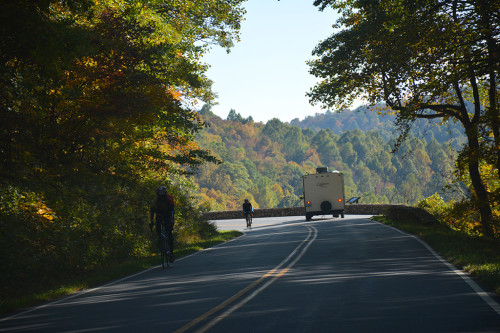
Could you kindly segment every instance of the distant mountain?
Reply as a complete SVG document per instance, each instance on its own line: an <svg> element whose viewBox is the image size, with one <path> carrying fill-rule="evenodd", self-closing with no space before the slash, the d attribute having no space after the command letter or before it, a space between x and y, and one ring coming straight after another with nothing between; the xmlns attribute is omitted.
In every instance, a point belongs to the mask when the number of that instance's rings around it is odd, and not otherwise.
<svg viewBox="0 0 500 333"><path fill-rule="evenodd" d="M349 110L341 112L326 111L325 113L318 113L313 116L309 116L302 120L295 118L289 123L302 129L307 128L317 132L322 129L329 129L334 133L339 135L345 131L359 129L364 132L372 130L376 130L387 140L397 137L396 129L394 125L395 115L382 115L368 109L368 107L362 106L352 111ZM436 120L417 119L413 125L412 134L417 137L423 137L427 140L434 138L440 143L449 143L454 149L459 150L466 141L462 126L456 123L448 122L442 125Z"/></svg>
<svg viewBox="0 0 500 333"><path fill-rule="evenodd" d="M392 153L396 137L390 117L382 117L374 112L350 111L339 113L328 112L288 123L275 118L265 123L255 123L251 118L243 119L234 109L226 120L212 113L207 106L200 111L200 116L209 126L200 132L196 140L200 148L209 150L223 163L202 165L194 176L199 189L194 195L201 207L207 210L239 209L244 198L248 198L259 208L286 207L301 205L302 185L301 175L315 172L315 167L324 166L344 172L346 196L362 196L361 203L406 203L413 204L437 192L447 200L456 194L443 191L443 187L451 183L456 155L456 151L451 147L459 147L464 138L457 128L418 123L396 153Z"/></svg>

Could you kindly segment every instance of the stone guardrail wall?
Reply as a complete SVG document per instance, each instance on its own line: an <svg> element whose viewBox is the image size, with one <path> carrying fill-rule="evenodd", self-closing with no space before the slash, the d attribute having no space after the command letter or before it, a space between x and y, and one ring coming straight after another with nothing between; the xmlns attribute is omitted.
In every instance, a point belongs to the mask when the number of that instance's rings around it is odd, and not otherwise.
<svg viewBox="0 0 500 333"><path fill-rule="evenodd" d="M438 223L436 219L429 213L423 209L404 205L386 204L349 204L345 206L345 214L362 215L385 215L392 219L404 219L412 222L429 224L432 223ZM267 217L290 216L305 216L304 207L293 207L289 208L254 209L254 217ZM222 211L218 212L207 212L202 215L208 220L235 219L243 218L243 214L242 211Z"/></svg>
<svg viewBox="0 0 500 333"><path fill-rule="evenodd" d="M345 214L368 215L378 215L383 213L390 206L405 206L401 205L373 204L351 204L345 206ZM288 216L305 216L304 207L293 207L289 208L281 208L259 209L255 209L254 213L254 217L265 217ZM221 211L219 212L212 212L204 213L204 217L210 220L227 219L242 218L243 215L242 211Z"/></svg>

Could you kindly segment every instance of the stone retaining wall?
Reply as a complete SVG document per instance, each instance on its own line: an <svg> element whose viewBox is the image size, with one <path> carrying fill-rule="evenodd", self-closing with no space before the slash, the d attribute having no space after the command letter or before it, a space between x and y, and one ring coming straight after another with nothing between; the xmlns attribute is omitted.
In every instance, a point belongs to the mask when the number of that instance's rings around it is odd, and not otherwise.
<svg viewBox="0 0 500 333"><path fill-rule="evenodd" d="M391 207L394 211L394 209L398 210L398 207L404 207L413 208L408 206L400 205L378 204L349 204L345 206L345 214L362 215L380 215L387 211ZM256 209L253 217L265 217L288 216L305 216L304 207L293 207L289 208ZM209 220L232 219L236 219L244 217L242 211L221 211L219 212L209 212L204 214L204 217Z"/></svg>

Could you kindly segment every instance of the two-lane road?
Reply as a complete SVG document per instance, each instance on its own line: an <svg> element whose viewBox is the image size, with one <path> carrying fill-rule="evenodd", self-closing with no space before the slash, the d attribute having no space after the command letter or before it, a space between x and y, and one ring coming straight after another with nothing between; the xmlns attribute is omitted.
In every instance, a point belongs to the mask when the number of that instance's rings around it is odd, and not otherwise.
<svg viewBox="0 0 500 333"><path fill-rule="evenodd" d="M306 223L302 217L256 219L253 230L238 239L192 256L180 259L169 269L154 268L116 282L5 318L0 318L0 331L67 332L117 331L168 332L447 332L500 332L500 308L494 300L481 292L473 282L461 276L415 238L360 216L346 216L346 219L315 220Z"/></svg>

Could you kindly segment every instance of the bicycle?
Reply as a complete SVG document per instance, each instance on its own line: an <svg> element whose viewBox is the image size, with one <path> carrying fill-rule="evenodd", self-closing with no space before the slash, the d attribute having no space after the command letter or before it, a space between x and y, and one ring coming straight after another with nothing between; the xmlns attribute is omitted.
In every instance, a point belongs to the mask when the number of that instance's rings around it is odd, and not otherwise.
<svg viewBox="0 0 500 333"><path fill-rule="evenodd" d="M169 247L168 244L167 234L166 232L164 223L161 223L160 244L159 243L160 247L161 256L162 266L164 269L168 267L169 267L170 263L171 252Z"/></svg>
<svg viewBox="0 0 500 333"><path fill-rule="evenodd" d="M253 215L252 212L245 212L245 216L246 220L247 228L250 228L251 230L252 220L253 220L252 215Z"/></svg>

